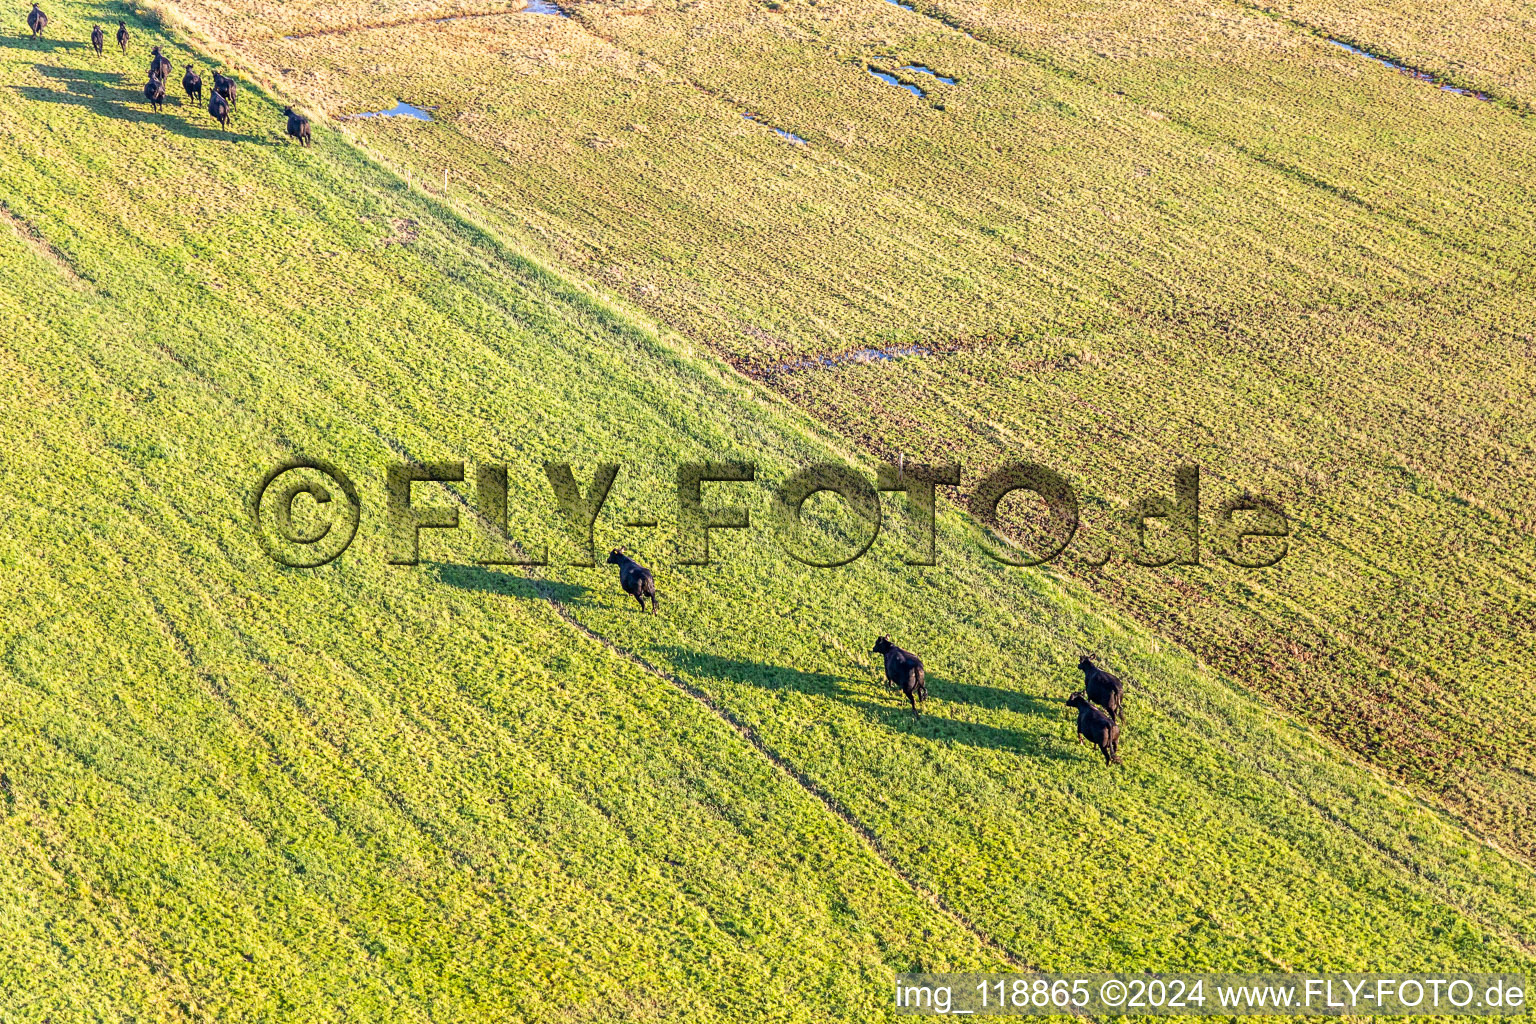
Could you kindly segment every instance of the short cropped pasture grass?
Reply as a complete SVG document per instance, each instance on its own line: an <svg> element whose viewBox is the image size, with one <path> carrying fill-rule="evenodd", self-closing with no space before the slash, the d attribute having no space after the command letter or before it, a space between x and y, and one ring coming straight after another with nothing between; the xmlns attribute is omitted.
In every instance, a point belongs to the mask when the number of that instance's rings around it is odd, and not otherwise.
<svg viewBox="0 0 1536 1024"><path fill-rule="evenodd" d="M1323 3L1309 0L1258 3L1254 6L1426 71L1487 90L1531 109L1536 102L1536 62L1529 44L1536 23L1527 4L1496 2L1469 8L1392 3L1376 0L1345 4Z"/></svg>
<svg viewBox="0 0 1536 1024"><path fill-rule="evenodd" d="M913 968L1235 969L1416 967L1532 971L1532 870L1248 693L1245 680L1202 665L1065 572L1007 570L981 555L978 525L948 510L939 525L940 567L909 570L891 533L850 568L811 571L783 554L765 527L764 491L795 467L831 459L874 470L861 447L807 414L683 336L641 320L414 188L331 129L307 152L282 139L279 101L249 87L228 138L185 107L146 116L117 70L94 71L83 47L0 47L13 87L0 91L5 222L0 224L1 448L6 454L0 836L3 1017L21 1020L869 1020L888 1015L891 974ZM418 487L419 501L462 509L463 530L424 536L421 565L393 566L382 513L384 466L402 459L509 464L512 533L530 545L551 530L543 460L626 463L596 545L626 544L659 572L663 614L641 615L606 568L573 568L560 544L548 569L479 565L469 488ZM365 505L357 543L323 570L281 569L255 543L245 501L264 470L297 452L325 457L356 477ZM716 535L714 566L681 567L671 544L671 479L680 460L752 458L763 483L711 486L710 502L748 504L760 524L753 533ZM1080 649L1095 649L1132 681L1124 770L1109 771L1073 739L1062 707ZM928 658L934 699L918 723L878 681L869 643L887 632ZM53 13L63 39L116 12L64 4ZM164 41L177 65L207 59L136 21L140 47ZM663 523L650 532L621 525L644 513Z"/></svg>
<svg viewBox="0 0 1536 1024"><path fill-rule="evenodd" d="M436 106L437 124L383 119L337 125L394 167L448 197L523 246L753 372L809 354L923 346L933 364L768 376L771 385L868 453L989 464L1029 456L1066 471L1103 514L1168 483L1176 460L1201 461L1217 501L1243 488L1269 492L1290 508L1298 533L1285 568L1259 577L1222 569L1143 571L1120 563L1080 579L1163 637L1187 646L1524 856L1532 855L1531 699L1523 677L1532 589L1530 290L1533 155L1527 116L1393 73L1287 21L1235 3L1092 6L838 3L715 1L704 4L573 4L573 19L515 15L248 44L240 51L330 116L390 105L396 97ZM929 93L920 100L869 75L870 66L906 77ZM921 63L957 80L953 86L899 68ZM1458 70L1455 82L1499 91L1491 79ZM809 139L796 147L742 113ZM191 8L217 32L220 14ZM1406 14L1429 33L1442 21Z"/></svg>

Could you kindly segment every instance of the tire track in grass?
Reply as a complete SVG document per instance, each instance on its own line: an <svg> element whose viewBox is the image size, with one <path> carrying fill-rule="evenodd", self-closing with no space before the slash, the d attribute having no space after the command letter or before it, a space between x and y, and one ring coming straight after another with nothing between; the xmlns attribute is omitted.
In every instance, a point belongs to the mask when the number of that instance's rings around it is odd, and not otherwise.
<svg viewBox="0 0 1536 1024"><path fill-rule="evenodd" d="M90 909L79 917L99 931L113 930L122 942L120 957L124 966L132 964L143 969L148 976L164 978L169 984L160 992L166 1001L159 1008L175 1007L177 1020L190 1020L196 999L191 981L184 971L173 970L160 946L150 941L118 894L109 887L98 886L76 862L92 858L77 851L42 798L27 795L27 805L16 811L37 832L39 853L60 886L74 888ZM90 759L52 733L38 733L60 757L83 768L90 777L122 791L132 802L137 803L120 784L103 776ZM76 959L76 954L51 927L46 930L50 945L59 955L60 964Z"/></svg>
<svg viewBox="0 0 1536 1024"><path fill-rule="evenodd" d="M245 733L258 740L297 794L330 823L337 836L361 849L350 826L332 805L312 791L291 759L281 752L270 730L259 727L242 712L233 697L203 667L192 642L157 595L142 581L137 587L151 604L157 624L195 677L201 681ZM280 691L288 696L315 736L324 741L341 763L354 770L419 837L456 864L462 851L447 842L438 829L415 812L400 793L385 784L333 739L314 714L306 701L288 685L260 642L227 618L216 614L224 627L238 639L245 651ZM197 527L194 519L145 474L119 458L123 473L136 472L139 486L162 499L168 513L174 513L188 529ZM240 404L214 377L193 368L167 349L161 353L178 364L181 369L225 397ZM325 913L339 930L350 936L366 953L367 937L348 918L329 908ZM280 857L266 829L242 815L240 819ZM543 939L570 952L565 940L548 932L541 932ZM373 430L403 458L412 459L404 447ZM284 435L276 439L283 449L297 453L298 447ZM567 874L565 878L575 887L591 892L583 883ZM178 827L176 831L195 847L199 845L196 839ZM220 541L219 550L233 564L236 560ZM129 578L137 579L125 557L121 560ZM412 724L428 735L432 732L411 718ZM141 513L138 520L147 529L153 529ZM207 608L218 607L199 592ZM111 378L110 370L97 362L104 376ZM476 877L484 881L483 870L475 868Z"/></svg>
<svg viewBox="0 0 1536 1024"><path fill-rule="evenodd" d="M522 8L485 8L456 13L434 13L384 21L298 30L289 34L265 36L248 36L231 42L236 46L243 46L255 42L263 42L278 38L289 41L372 30L393 28L419 24L434 23L521 14L527 10L526 6Z"/></svg>
<svg viewBox="0 0 1536 1024"><path fill-rule="evenodd" d="M449 842L439 829L412 809L404 796L377 777L330 735L303 697L290 686L261 643L228 618L214 612L222 625L237 639L248 656L292 703L315 737L328 746L340 764L352 769L423 842L453 864L461 864L465 851ZM147 586L139 587L152 604L159 624L194 674L201 678L233 718L250 735L260 740L270 757L297 793L329 822L338 837L362 851L354 828L306 782L292 760L280 752L271 732L252 723L229 694L201 667L192 644L156 595ZM368 950L368 937L348 917L329 907L324 913L364 951ZM142 474L139 483L163 499L185 524L192 525L188 515ZM541 929L540 938L574 956L574 950L558 935ZM265 828L241 816L243 821L281 858ZM472 866L481 894L491 891L482 867ZM573 886L589 893L591 889L568 873L562 876ZM433 731L407 714L411 724L430 737ZM196 847L198 842L188 834L187 840ZM217 607L217 603L204 602L210 610Z"/></svg>
<svg viewBox="0 0 1536 1024"><path fill-rule="evenodd" d="M1201 712L1202 721L1210 738L1236 761L1244 761L1282 790L1313 811L1321 821L1371 850L1382 859L1401 868L1405 875L1420 880L1434 898L1487 930L1516 949L1536 956L1536 944L1502 926L1490 922L1473 906L1456 896L1452 889L1440 883L1437 872L1418 863L1366 833L1287 778L1282 772L1271 769L1263 750L1254 750L1246 759L1230 740L1220 722ZM1141 698L1168 716L1190 718L1191 708L1158 699L1154 691L1139 686ZM1381 779L1379 771L1350 757L1350 766ZM1509 856L1508 852L1471 832L1468 841L1491 846L1500 853ZM1444 811L1434 806L1432 816L1443 824ZM1323 743L1310 729L1303 726L1306 735ZM1277 714L1286 720L1295 721L1282 711ZM1264 823L1258 818L1249 818L1262 828ZM1295 850L1296 844L1287 838L1286 845ZM1452 820L1459 826L1466 827L1452 815ZM1287 972L1292 970L1291 966L1281 964ZM1397 788L1387 779L1388 788Z"/></svg>
<svg viewBox="0 0 1536 1024"><path fill-rule="evenodd" d="M271 732L254 724L239 708L236 702L202 665L191 642L159 598L147 585L139 581L138 589L149 601L158 625L185 662L192 674L204 684L235 722L249 735L265 747L272 761L300 797L331 825L339 839L352 834L339 813L305 783L302 774L290 758L281 752ZM338 907L321 905L320 914L329 919L338 932L350 938L360 951L369 955L368 936L346 915L338 913ZM279 860L285 859L283 852L277 849L268 831L241 815L242 819L261 837ZM123 564L129 578L137 579L130 564L124 559ZM190 836L186 836L193 846L200 845ZM141 517L141 524L148 527Z"/></svg>
<svg viewBox="0 0 1536 1024"><path fill-rule="evenodd" d="M561 601L535 566L528 565L524 578L565 624L589 640L694 701L753 748L775 768L852 831L864 849L919 898L934 907L981 944L1018 971L1037 970L941 896L900 867L876 832L860 821L841 800L765 741L752 726L738 717L703 690L650 662L645 657L587 626ZM492 531L500 531L481 515L479 508L455 488L444 488L471 517ZM404 459L417 461L400 441L373 428L375 436ZM521 558L527 554L515 540L505 538Z"/></svg>
<svg viewBox="0 0 1536 1024"><path fill-rule="evenodd" d="M1530 116L1530 108L1525 104L1487 89L1473 86L1443 73L1427 71L1401 59L1389 55L1386 51L1365 42L1336 35L1322 27L1299 20L1248 0L1231 0L1236 6L1332 44L1357 51L1368 58L1388 65L1399 73L1403 73L1435 86L1496 104L1523 118Z"/></svg>
<svg viewBox="0 0 1536 1024"><path fill-rule="evenodd" d="M1530 867L1529 858L1522 852L1510 850L1483 835L1458 807L1446 803L1443 794L1421 795L1396 773L1365 761L1364 770L1385 778L1392 787L1403 789L1414 798L1429 803L1437 817L1448 820L1478 843L1486 844L1512 860ZM1273 772L1260 768L1265 775L1316 811L1324 819L1377 851L1383 857L1433 885L1433 879L1402 855L1374 839ZM1306 607L1272 589L1260 588L1268 596L1308 623L1308 628L1343 650L1357 650L1353 638ZM1436 897L1522 950L1536 955L1536 947L1518 936L1488 923L1481 915L1442 886L1435 886ZM1006 450L1017 438L994 422L968 422L962 402L945 399L976 436L988 436L997 450ZM850 440L863 452L890 461L902 453L874 439ZM1295 720L1294 712L1262 692L1255 697L1284 718ZM1198 661L1207 662L1209 652L1179 638L1171 641ZM799 404L801 395L791 388L783 388L775 378L764 383L791 403ZM1122 607L1121 611L1144 628L1151 630L1156 623L1142 615L1137 607ZM1146 432L1129 431L1112 423L1105 426L1123 441L1141 440ZM1327 746L1355 756L1353 748L1326 733L1319 739ZM1373 570L1389 571L1358 552L1343 548ZM1070 572L1071 579L1097 593L1100 589L1082 574ZM1201 471L1235 486L1237 481L1204 467ZM1531 779L1536 776L1517 765L1508 766L1514 771ZM1003 534L1016 544L1019 538L1004 529ZM1421 672L1431 672L1429 666L1415 665ZM1223 743L1228 752L1237 755L1230 745ZM1231 671L1217 664L1219 671ZM1242 692L1253 693L1245 685ZM1337 544L1337 539L1323 537Z"/></svg>
<svg viewBox="0 0 1536 1024"><path fill-rule="evenodd" d="M55 750L91 774L92 778L118 792L131 804L144 809L145 814L168 835L183 842L201 857L199 864L223 880L229 880L229 876L222 866L204 856L204 845L199 836L184 825L164 818L145 805L129 782L103 774L94 762L72 746L52 736L48 736ZM121 919L120 926L144 948L144 954L160 966L151 968L150 973L164 977L186 989L187 999L177 1001L185 1013L197 1001L186 978L178 978L164 962L158 947L149 942L135 923L134 912L113 894L106 909L115 911L113 920ZM322 912L340 935L351 936L366 952L366 946L348 917L340 916L333 905L316 903L325 908ZM267 830L236 809L234 817L257 836L278 861L284 859ZM276 933L269 932L264 936L261 948L269 950L274 946L288 953L293 953L288 941ZM295 787L295 792L312 804L316 799L302 788ZM185 762L167 757L167 764L183 766ZM249 944L238 952L249 958ZM93 886L91 890L93 897L101 891ZM236 715L238 721L249 728L244 719ZM82 872L71 869L78 877Z"/></svg>
<svg viewBox="0 0 1536 1024"><path fill-rule="evenodd" d="M244 735L259 741L296 794L330 823L340 837L348 834L337 812L305 786L290 759L279 751L270 731L256 726L203 665L193 644L155 592L138 578L130 561L115 549L127 578L136 581L136 589L149 603L156 625L184 662L192 677L202 683ZM184 995L174 1002L185 1015L196 1002L186 974L172 971L159 946L149 941L136 923L133 911L110 893L104 909L121 933L137 944L150 973L164 977ZM81 766L92 777L120 792L128 802L143 809L152 820L197 851L204 849L200 838L180 824L165 820L142 802L128 782L102 773L94 761L70 744L51 734L47 738L58 752ZM322 911L340 933L348 935L366 952L365 938L348 919L329 907ZM280 861L283 857L268 829L235 810L235 817L267 846ZM164 499L162 491L140 472L138 483ZM227 877L223 868L207 860L202 861L222 878ZM267 938L287 950L287 942L270 933ZM167 764L187 766L179 757L168 757ZM158 743L146 736L152 748L163 755ZM136 468L118 459L125 473ZM149 530L149 525L140 514L139 524ZM84 875L77 869L66 869L76 876ZM92 885L93 897L101 891ZM180 512L183 522L190 522L185 514Z"/></svg>
<svg viewBox="0 0 1536 1024"><path fill-rule="evenodd" d="M930 889L899 866L876 833L860 821L845 804L813 778L797 767L765 741L754 728L720 704L706 692L652 663L641 655L591 629L547 588L548 581L531 573L528 578L534 589L561 619L582 635L695 701L754 748L764 758L851 830L868 852L916 895L933 906L984 946L1019 971L1037 970L942 897L936 890Z"/></svg>
<svg viewBox="0 0 1536 1024"><path fill-rule="evenodd" d="M56 268L73 291L95 293L94 283L84 278L66 255L43 236L32 224L16 214L4 200L0 198L0 221L9 225L16 233L19 239L46 261Z"/></svg>
<svg viewBox="0 0 1536 1024"><path fill-rule="evenodd" d="M1017 970L1028 971L1036 969L935 892L901 868L876 833L860 821L840 800L763 740L756 730L723 707L706 692L649 662L645 658L585 625L556 595L534 566L526 566L528 583L566 625L648 674L695 701L754 748L767 761L854 833L862 847L913 893L940 911L961 929ZM367 432L402 459L415 464L420 461L401 440L369 425ZM447 494L476 521L492 531L497 528L483 517L480 508L453 487L446 487ZM521 557L527 555L516 541L506 538Z"/></svg>
<svg viewBox="0 0 1536 1024"><path fill-rule="evenodd" d="M222 624L238 641L255 664L259 665L275 686L290 698L315 735L329 745L339 761L352 769L423 839L456 864L470 854L443 835L441 830L412 809L404 797L335 741L301 695L290 686L261 641L224 616L217 616ZM152 603L162 627L192 669L202 676L192 645L156 596L147 587L141 588ZM550 780L591 813L629 841L637 856L643 855L643 847L633 842L632 831L616 822L610 813L582 796L568 782L556 776ZM545 581L530 578L529 582L567 624L574 624L590 638L598 639L610 653L643 667L632 655L572 621L565 606L551 596L539 585ZM302 792L299 779L264 731L258 731L246 720L220 687L214 690L237 721L263 738L281 769ZM417 462L402 442L377 430L369 431L405 461ZM429 726L407 711L402 715L424 734L437 740L436 731L447 723L428 715ZM1007 950L967 925L964 919L952 914L952 920L980 942L1006 958ZM331 812L328 805L306 792L306 797L321 808L341 837L351 836L353 830L345 827L339 816ZM194 524L159 488L141 474L140 483L161 497L186 525ZM717 932L726 934L713 911L702 902L687 897L688 904L703 914ZM561 876L568 884L597 898L599 894L577 876L564 871ZM893 870L898 880L923 895L927 893L913 884L884 857L877 856L876 861ZM560 936L541 930L542 939L575 955L573 948ZM478 507L466 501L455 489L447 488L452 497L483 523ZM365 937L355 929L347 918L332 917L362 944ZM343 657L348 669L360 678L366 673ZM469 868L480 880L485 880L483 869L475 864ZM472 701L474 713L489 722L486 712ZM1018 960L1008 960L1023 969ZM632 912L621 911L632 919ZM770 764L779 764L770 756ZM259 834L262 830L251 824Z"/></svg>
<svg viewBox="0 0 1536 1024"><path fill-rule="evenodd" d="M1327 181L1302 169L1256 152L1241 144L1184 118L1162 111L1158 111L1167 122L1211 145L1224 147L1242 157L1308 186L1325 192L1372 215L1400 224L1441 245L1451 245L1434 230L1411 219L1376 207L1346 188ZM975 36L952 15L898 5L922 17L964 34L968 39L1037 67L1057 77L1092 88L1104 95L1123 99L1143 109L1152 109L1151 105L1141 101L1120 90L1113 89L1090 76L1060 64L1047 55L1023 49L1005 39L1000 42L986 26L977 27L985 36Z"/></svg>

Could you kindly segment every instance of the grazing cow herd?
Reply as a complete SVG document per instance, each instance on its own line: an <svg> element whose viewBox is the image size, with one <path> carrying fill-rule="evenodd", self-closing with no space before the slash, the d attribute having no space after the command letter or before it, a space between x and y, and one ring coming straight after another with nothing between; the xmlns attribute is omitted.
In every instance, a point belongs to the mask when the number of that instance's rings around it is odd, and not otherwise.
<svg viewBox="0 0 1536 1024"><path fill-rule="evenodd" d="M1077 711L1077 741L1086 739L1100 749L1107 765L1121 764L1118 754L1124 685L1117 676L1100 668L1085 654L1078 664L1084 675L1084 689L1074 692L1065 703ZM887 635L877 638L871 653L883 655L886 682L904 693L916 721L928 696L923 662L917 655L896 645ZM606 563L618 566L622 591L637 600L643 612L649 600L652 615L657 612L657 594L653 574L619 548L611 551ZM234 79L214 70L213 87L208 100L208 112L226 131L237 101L238 85ZM161 113L166 97L166 84L173 67L159 46L155 46L143 94L153 110ZM285 106L286 134L307 148L312 141L309 120ZM187 64L181 83L189 101L202 104L202 78ZM34 2L26 20L34 41L40 39L48 23L47 15ZM98 24L91 30L90 45L98 56L104 51L105 33ZM124 21L119 21L115 39L124 55L128 53L129 33Z"/></svg>
<svg viewBox="0 0 1536 1024"><path fill-rule="evenodd" d="M208 112L226 132L237 101L238 85L235 79L213 71L213 88L206 105ZM143 95L153 111L161 113L166 100L167 84L173 69L170 61L157 45L153 48L148 77L143 88ZM307 148L311 144L312 134L309 120L289 107L285 107L286 134ZM190 103L202 104L202 78L188 64L181 83ZM49 18L34 1L26 20L33 41L41 40ZM100 25L93 25L90 37L90 48L99 56L103 54L106 34ZM115 38L122 53L128 55L130 37L126 24L119 20Z"/></svg>
<svg viewBox="0 0 1536 1024"><path fill-rule="evenodd" d="M1107 766L1122 764L1118 750L1123 715L1124 683L1118 676L1097 666L1089 655L1082 654L1078 666L1084 676L1084 687L1067 697L1065 704L1076 711L1077 742L1087 740L1100 750ZM870 653L882 655L886 684L902 691L909 702L915 721L920 717L919 709L928 696L924 666L919 656L898 646L888 636L880 635ZM649 598L652 613L656 613L656 589L652 572L637 562L619 547L610 552L607 564L619 566L621 589L638 601L643 612Z"/></svg>

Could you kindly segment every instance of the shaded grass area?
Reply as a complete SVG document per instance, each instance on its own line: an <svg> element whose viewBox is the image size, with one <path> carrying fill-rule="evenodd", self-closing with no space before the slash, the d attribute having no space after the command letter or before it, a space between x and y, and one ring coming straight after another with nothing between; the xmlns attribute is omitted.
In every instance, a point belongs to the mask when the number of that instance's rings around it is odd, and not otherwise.
<svg viewBox="0 0 1536 1024"><path fill-rule="evenodd" d="M4 785L0 1000L7 1019L111 1018L337 1020L880 1019L893 971L1024 963L1059 968L1348 967L1406 964L1530 971L1530 871L1358 766L1057 573L1006 571L979 556L976 525L946 513L940 527L941 569L907 570L888 540L846 571L808 572L762 535L717 538L717 565L681 568L663 538L617 525L647 512L668 524L678 460L753 457L769 482L808 462L859 457L774 395L536 266L387 174L330 131L310 151L278 144L278 105L250 88L238 115L255 139L210 140L167 129L180 119L114 119L111 98L50 106L4 89L3 185L14 226L0 224L0 444L6 476L0 759ZM607 570L478 568L472 531L427 537L420 567L390 567L382 514L384 465L405 458L510 463L514 534L528 540L551 528L540 461L626 461L597 544L625 543L659 570L664 615L639 616ZM319 454L354 473L366 497L358 542L334 565L311 573L276 568L253 540L244 501L263 471L294 452ZM1126 771L1111 775L1074 744L1060 705L1081 648L1095 648L1133 681ZM934 677L932 712L914 726L863 653L880 632L923 652ZM75 58L65 51L10 60L19 88L42 88ZM88 11L61 7L57 21L79 30ZM714 708L759 737L765 759ZM763 512L763 491L745 487L737 500Z"/></svg>
<svg viewBox="0 0 1536 1024"><path fill-rule="evenodd" d="M1285 500L1301 531L1282 578L1257 582L1216 565L1192 575L1111 567L1082 579L1140 621L1328 730L1342 744L1448 804L1483 834L1529 857L1535 788L1529 732L1500 725L1532 718L1522 639L1532 621L1531 313L1533 152L1524 118L1386 71L1289 24L1235 4L1038 5L782 3L576 4L574 22L507 18L253 46L247 52L331 112L362 108L400 93L440 105L440 125L372 124L357 130L368 147L424 181L451 169L453 200L606 292L632 302L749 371L862 349L979 353L926 367L840 369L821 380L773 376L774 386L866 451L982 464L1028 456L1069 471L1103 518L1167 481L1175 460L1199 460L1217 490L1262 489ZM868 75L916 63L958 80L917 101ZM811 141L794 147L739 117L743 109ZM918 379L923 403L899 398Z"/></svg>

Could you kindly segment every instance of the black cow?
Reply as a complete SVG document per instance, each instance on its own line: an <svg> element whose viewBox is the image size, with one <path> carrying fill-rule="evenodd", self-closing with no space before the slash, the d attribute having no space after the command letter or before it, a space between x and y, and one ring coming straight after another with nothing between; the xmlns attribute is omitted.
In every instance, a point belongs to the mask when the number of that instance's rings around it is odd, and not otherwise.
<svg viewBox="0 0 1536 1024"><path fill-rule="evenodd" d="M651 602L651 611L653 615L657 612L656 589L651 571L640 565L624 553L622 547L611 551L605 563L619 566L621 587L629 595L635 597L643 612L647 596Z"/></svg>
<svg viewBox="0 0 1536 1024"><path fill-rule="evenodd" d="M102 55L104 50L105 34L100 25L94 25L91 34L91 45L93 49L98 56Z"/></svg>
<svg viewBox="0 0 1536 1024"><path fill-rule="evenodd" d="M182 82L184 90L189 100L200 104L202 100L202 79L193 69L191 65L186 65Z"/></svg>
<svg viewBox="0 0 1536 1024"><path fill-rule="evenodd" d="M311 141L311 129L308 119L293 111L291 107L284 107L284 113L287 117L286 134L300 141L303 146L308 147Z"/></svg>
<svg viewBox="0 0 1536 1024"><path fill-rule="evenodd" d="M1077 726L1078 742L1086 738L1101 750L1107 766L1121 763L1117 753L1120 728L1103 710L1091 703L1082 692L1078 690L1067 699L1066 704L1077 709Z"/></svg>
<svg viewBox="0 0 1536 1024"><path fill-rule="evenodd" d="M42 12L37 3L33 3L32 7L27 17L27 23L34 41L40 38L48 22L46 14Z"/></svg>
<svg viewBox="0 0 1536 1024"><path fill-rule="evenodd" d="M155 75L151 75L144 87L144 95L156 112L161 112L166 93L164 80Z"/></svg>
<svg viewBox="0 0 1536 1024"><path fill-rule="evenodd" d="M918 656L895 645L888 636L881 635L876 641L870 653L883 654L885 675L888 683L897 686L909 698L915 719L919 717L918 705L927 699L924 665Z"/></svg>
<svg viewBox="0 0 1536 1024"><path fill-rule="evenodd" d="M215 71L214 76L214 92L224 97L231 111L235 110L237 103L237 93L238 87L236 81L232 78Z"/></svg>
<svg viewBox="0 0 1536 1024"><path fill-rule="evenodd" d="M222 94L215 91L209 95L208 112L227 131L229 120L229 104Z"/></svg>
<svg viewBox="0 0 1536 1024"><path fill-rule="evenodd" d="M1086 696L1089 700L1103 708L1112 720L1118 722L1123 721L1122 707L1124 692L1124 683L1117 676L1094 665L1090 656L1085 654L1080 657L1079 668L1084 672Z"/></svg>
<svg viewBox="0 0 1536 1024"><path fill-rule="evenodd" d="M168 81L173 69L171 62L161 53L160 46L155 46L152 51L152 59L150 67L150 75L161 78L162 82Z"/></svg>
<svg viewBox="0 0 1536 1024"><path fill-rule="evenodd" d="M116 36L116 40L122 53L126 55L128 50L129 34L124 22L120 20L118 26Z"/></svg>

